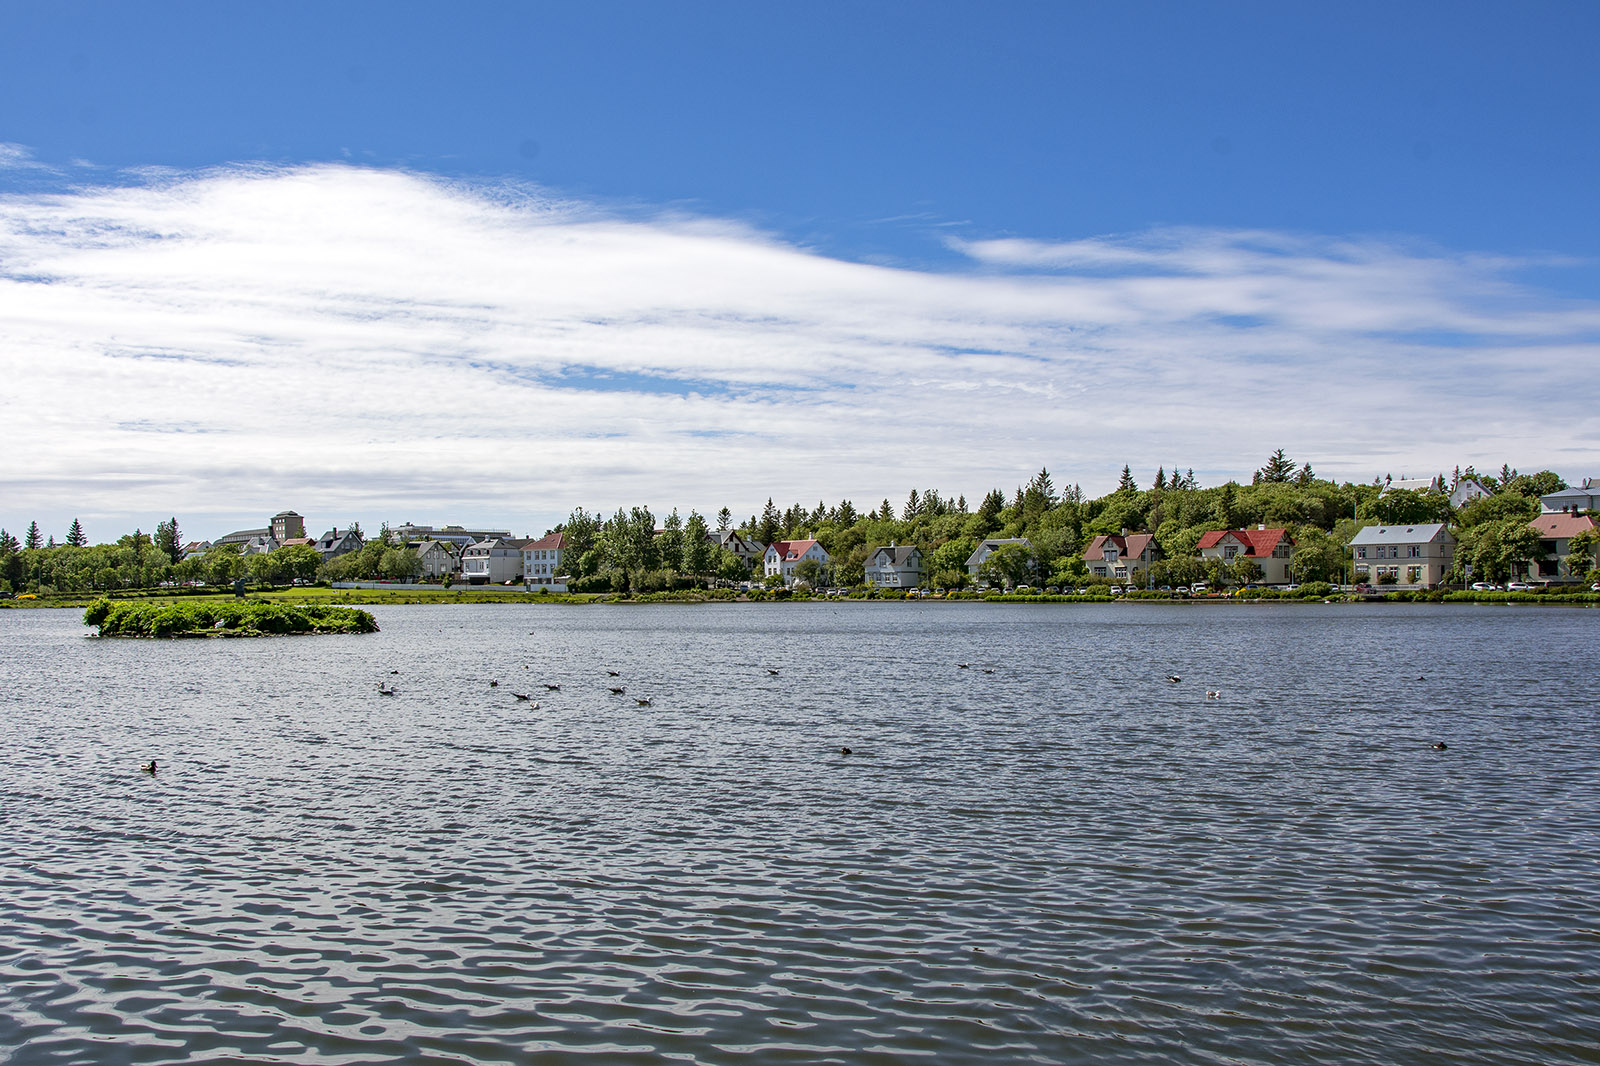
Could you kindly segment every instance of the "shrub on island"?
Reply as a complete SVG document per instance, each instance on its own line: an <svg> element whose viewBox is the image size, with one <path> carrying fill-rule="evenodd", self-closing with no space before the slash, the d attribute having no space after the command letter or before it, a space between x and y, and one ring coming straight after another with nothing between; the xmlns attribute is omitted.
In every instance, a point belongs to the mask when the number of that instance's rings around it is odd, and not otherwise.
<svg viewBox="0 0 1600 1066"><path fill-rule="evenodd" d="M100 599L85 610L84 624L98 626L101 637L251 636L314 633L370 633L379 630L373 615L361 609L328 605L251 602L239 603L177 603L161 605Z"/></svg>

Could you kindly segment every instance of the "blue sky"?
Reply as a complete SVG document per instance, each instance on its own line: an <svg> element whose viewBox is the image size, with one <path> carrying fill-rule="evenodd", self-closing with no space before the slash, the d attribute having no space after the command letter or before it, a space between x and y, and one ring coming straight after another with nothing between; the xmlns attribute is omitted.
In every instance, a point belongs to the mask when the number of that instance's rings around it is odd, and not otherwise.
<svg viewBox="0 0 1600 1066"><path fill-rule="evenodd" d="M1599 312L1595 175L1600 173L1600 6L1566 4L863 4L327 5L31 5L0 3L0 351L14 385L1 406L0 524L62 530L78 514L98 539L175 512L195 535L215 534L291 506L313 522L470 521L538 534L574 506L756 510L764 500L903 499L913 486L972 496L1025 481L1039 465L1098 494L1127 462L1145 482L1159 465L1194 467L1204 483L1248 475L1275 446L1340 478L1421 475L1469 462L1600 476ZM62 441L51 459L15 459L39 438Z"/></svg>

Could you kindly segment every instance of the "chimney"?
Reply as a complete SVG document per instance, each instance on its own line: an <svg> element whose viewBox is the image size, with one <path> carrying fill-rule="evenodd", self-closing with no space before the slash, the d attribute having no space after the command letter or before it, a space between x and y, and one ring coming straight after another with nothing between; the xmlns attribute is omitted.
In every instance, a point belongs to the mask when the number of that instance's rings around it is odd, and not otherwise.
<svg viewBox="0 0 1600 1066"><path fill-rule="evenodd" d="M1263 531L1267 528L1264 523L1258 523L1258 531Z"/></svg>

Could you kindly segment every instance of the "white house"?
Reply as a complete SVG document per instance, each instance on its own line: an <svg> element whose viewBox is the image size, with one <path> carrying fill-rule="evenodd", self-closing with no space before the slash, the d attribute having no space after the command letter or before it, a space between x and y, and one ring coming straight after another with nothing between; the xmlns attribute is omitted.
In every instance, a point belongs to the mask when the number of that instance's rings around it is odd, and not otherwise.
<svg viewBox="0 0 1600 1066"><path fill-rule="evenodd" d="M979 579L980 570L993 552L1002 546L1013 544L1020 545L1032 553L1031 542L1024 538L991 538L981 542L967 559L966 564L970 577L975 581Z"/></svg>
<svg viewBox="0 0 1600 1066"><path fill-rule="evenodd" d="M831 561L831 557L815 539L787 541L776 541L767 548L764 558L764 571L767 576L781 575L785 585L795 584L794 570L805 560L813 560L825 568Z"/></svg>
<svg viewBox="0 0 1600 1066"><path fill-rule="evenodd" d="M764 559L766 548L758 541L753 538L746 537L734 530L721 530L707 532L707 540L712 546L729 550L753 569L759 563Z"/></svg>
<svg viewBox="0 0 1600 1066"><path fill-rule="evenodd" d="M497 537L475 543L462 550L462 573L465 580L473 584L503 584L516 582L522 578L523 555L521 542Z"/></svg>
<svg viewBox="0 0 1600 1066"><path fill-rule="evenodd" d="M1254 529L1242 529L1208 532L1202 535L1196 547L1203 559L1217 559L1229 564L1239 557L1247 557L1255 561L1261 569L1263 581L1268 584L1288 584L1292 579L1291 571L1294 543L1284 528L1259 525Z"/></svg>
<svg viewBox="0 0 1600 1066"><path fill-rule="evenodd" d="M864 580L868 586L894 588L912 588L921 586L924 570L924 564L921 552L915 545L899 546L892 542L890 546L873 548L868 554L864 562Z"/></svg>
<svg viewBox="0 0 1600 1066"><path fill-rule="evenodd" d="M1539 497L1543 513L1564 513L1580 514L1586 511L1600 510L1600 478L1585 478L1580 486L1572 487Z"/></svg>
<svg viewBox="0 0 1600 1066"><path fill-rule="evenodd" d="M544 590L555 592L567 592L563 559L565 544L563 532L556 532L541 538L524 543L522 547L522 562L524 581L531 591Z"/></svg>
<svg viewBox="0 0 1600 1066"><path fill-rule="evenodd" d="M1368 526L1358 531L1350 542L1356 581L1362 583L1383 584L1410 589L1435 587L1442 583L1452 564L1455 541L1444 523L1423 524L1391 526Z"/></svg>

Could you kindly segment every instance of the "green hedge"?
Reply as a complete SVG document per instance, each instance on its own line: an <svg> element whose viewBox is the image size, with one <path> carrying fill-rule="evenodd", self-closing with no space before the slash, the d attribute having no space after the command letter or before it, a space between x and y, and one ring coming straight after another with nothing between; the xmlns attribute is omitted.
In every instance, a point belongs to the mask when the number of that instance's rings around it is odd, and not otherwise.
<svg viewBox="0 0 1600 1066"><path fill-rule="evenodd" d="M166 637L190 635L252 635L315 633L371 633L379 629L371 613L362 610L331 605L293 605L255 601L236 603L179 603L162 605L134 602L112 602L101 598L84 611L84 624L98 626L100 636L141 637Z"/></svg>

